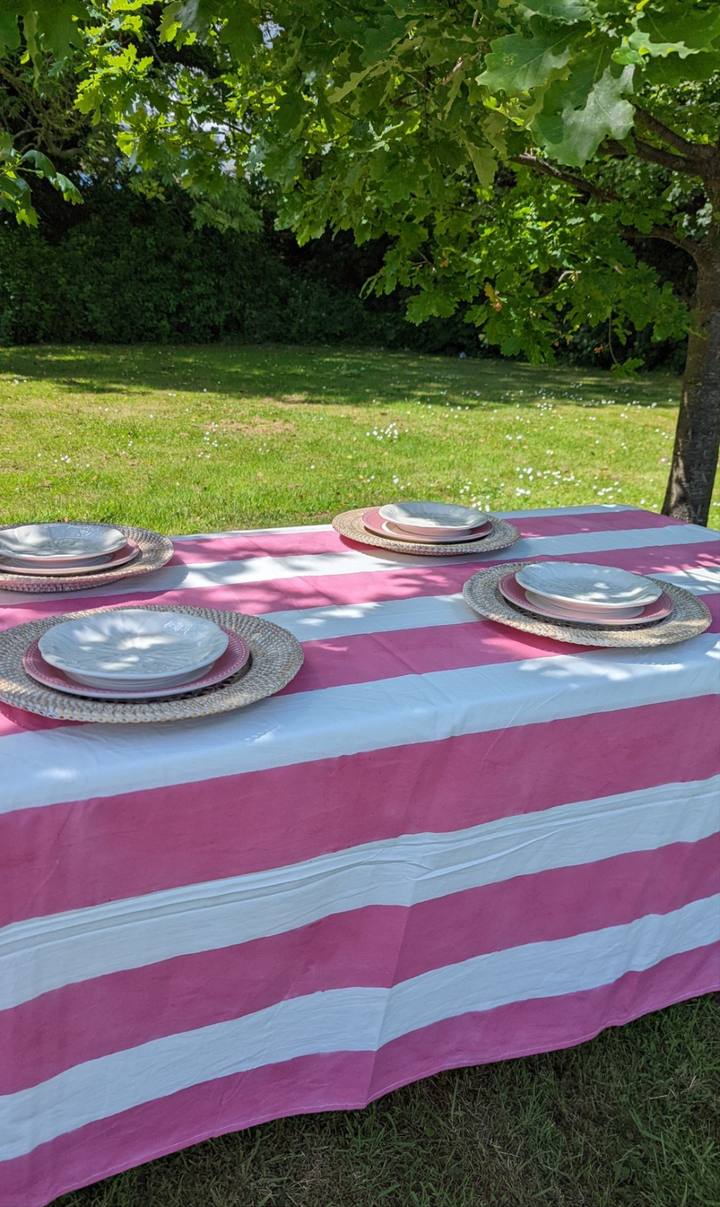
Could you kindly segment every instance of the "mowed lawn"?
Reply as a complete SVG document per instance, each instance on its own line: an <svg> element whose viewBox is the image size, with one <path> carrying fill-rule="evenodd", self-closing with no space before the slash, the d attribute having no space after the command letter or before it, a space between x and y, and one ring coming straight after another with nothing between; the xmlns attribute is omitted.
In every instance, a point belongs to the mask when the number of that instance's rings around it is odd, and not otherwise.
<svg viewBox="0 0 720 1207"><path fill-rule="evenodd" d="M40 347L0 352L0 512L5 522L74 516L147 525L171 533L329 520L339 510L403 496L476 501L491 508L556 506L592 502L626 502L660 510L671 456L679 382L658 374L630 383L576 369L542 369L506 362L329 349L169 347L63 348Z"/></svg>
<svg viewBox="0 0 720 1207"><path fill-rule="evenodd" d="M80 517L153 526L170 534L260 525L324 522L344 508L405 496L475 500L495 510L619 501L660 509L676 419L677 379L655 375L630 384L577 369L537 369L511 363L318 348L42 348L5 350L0 363L0 521ZM570 1050L443 1074L399 1090L365 1110L281 1120L202 1144L57 1200L68 1207L719 1207L720 1188L720 1002L710 996L662 1011Z"/></svg>

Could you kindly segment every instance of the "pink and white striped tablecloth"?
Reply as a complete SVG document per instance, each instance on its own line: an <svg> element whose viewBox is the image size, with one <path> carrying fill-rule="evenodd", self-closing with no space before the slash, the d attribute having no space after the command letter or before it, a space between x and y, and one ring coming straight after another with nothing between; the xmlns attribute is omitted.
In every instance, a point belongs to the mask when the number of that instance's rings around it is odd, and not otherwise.
<svg viewBox="0 0 720 1207"><path fill-rule="evenodd" d="M513 515L524 539L500 560L565 558L653 573L703 596L716 618L709 632L687 643L643 652L598 651L536 639L479 619L461 600L462 583L485 561L388 556L346 543L327 526L182 537L171 564L143 580L57 598L0 593L0 627L84 606L159 601L214 606L270 616L303 641L306 664L282 694L235 714L153 727L53 723L0 705L0 1205L37 1207L64 1192L208 1137L288 1114L354 1107L433 1071L574 1045L648 1011L720 987L718 668L720 613L720 535L626 507L580 507Z"/></svg>

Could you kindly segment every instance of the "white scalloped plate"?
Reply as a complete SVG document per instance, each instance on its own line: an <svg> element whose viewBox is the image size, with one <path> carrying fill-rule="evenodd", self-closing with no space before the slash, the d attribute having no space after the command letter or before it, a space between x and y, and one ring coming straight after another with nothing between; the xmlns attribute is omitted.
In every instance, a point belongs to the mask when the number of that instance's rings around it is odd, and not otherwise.
<svg viewBox="0 0 720 1207"><path fill-rule="evenodd" d="M657 585L644 577L616 567L599 566L583 563L556 561L528 564L516 574L517 581L523 589L563 606L581 608L587 606L597 609L615 610L648 605L656 600L662 592Z"/></svg>
<svg viewBox="0 0 720 1207"><path fill-rule="evenodd" d="M118 685L140 681L147 683L169 679L206 669L226 651L228 635L213 622L203 617L171 612L162 613L140 608L112 609L61 623L52 627L40 637L39 648L45 661L65 672L75 681L86 685L107 688L111 680Z"/></svg>
<svg viewBox="0 0 720 1207"><path fill-rule="evenodd" d="M190 679L184 677L185 683L172 685L164 684L141 688L135 688L128 686L107 688L82 685L72 679L59 669L48 664L42 657L37 639L29 645L23 656L23 667L32 678L43 685L70 695L121 701L163 698L201 690L219 683L236 674L247 664L250 658L250 649L246 642L237 634L225 629L228 636L228 646L224 654L203 674L195 675Z"/></svg>
<svg viewBox="0 0 720 1207"><path fill-rule="evenodd" d="M109 555L126 544L127 536L117 528L109 525L60 522L15 525L0 530L0 555L11 558L21 558L29 565L33 564L39 572L42 568L43 563L55 567L63 561L77 561Z"/></svg>
<svg viewBox="0 0 720 1207"><path fill-rule="evenodd" d="M467 535L473 529L485 524L489 517L478 510L460 505L439 503L430 501L407 501L407 502L387 504L379 508L379 514L382 520L391 523L403 532L428 538L438 538Z"/></svg>
<svg viewBox="0 0 720 1207"><path fill-rule="evenodd" d="M434 544L440 543L448 545L478 539L489 534L492 530L492 526L489 520L485 523L459 536L455 535L442 537L428 534L413 536L408 533L395 528L390 522L382 520L379 509L375 508L370 510L363 515L363 523L370 532L386 538L408 542Z"/></svg>

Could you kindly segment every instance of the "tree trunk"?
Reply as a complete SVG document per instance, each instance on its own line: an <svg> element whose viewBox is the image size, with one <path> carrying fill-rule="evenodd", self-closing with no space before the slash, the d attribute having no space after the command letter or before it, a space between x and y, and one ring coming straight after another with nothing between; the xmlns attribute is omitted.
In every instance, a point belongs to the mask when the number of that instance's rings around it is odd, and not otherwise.
<svg viewBox="0 0 720 1207"><path fill-rule="evenodd" d="M699 252L697 286L693 304L693 333L689 335L687 355L671 470L662 513L679 519L703 525L707 523L720 447L720 239L714 237Z"/></svg>

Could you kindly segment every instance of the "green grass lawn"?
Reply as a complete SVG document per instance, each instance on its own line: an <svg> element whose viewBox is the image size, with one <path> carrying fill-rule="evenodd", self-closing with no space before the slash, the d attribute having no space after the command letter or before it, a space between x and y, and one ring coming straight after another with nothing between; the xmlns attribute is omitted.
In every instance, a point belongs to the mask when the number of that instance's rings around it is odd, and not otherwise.
<svg viewBox="0 0 720 1207"><path fill-rule="evenodd" d="M71 516L143 524L173 533L328 520L339 509L399 496L474 500L503 509L617 501L660 509L671 452L679 382L661 375L622 385L607 375L504 363L318 348L42 348L5 350L0 367L0 511L2 522ZM395 1092L366 1110L282 1120L197 1146L58 1200L65 1207L717 1207L720 1201L720 1006L710 997L662 1011L568 1051L444 1074Z"/></svg>
<svg viewBox="0 0 720 1207"><path fill-rule="evenodd" d="M398 496L477 501L494 509L622 501L660 510L671 456L679 382L657 374L629 384L578 369L539 369L516 363L331 349L169 347L95 348L30 348L0 353L0 424L4 454L0 468L0 512L6 521L74 516L147 525L172 533L327 520L339 510Z"/></svg>

